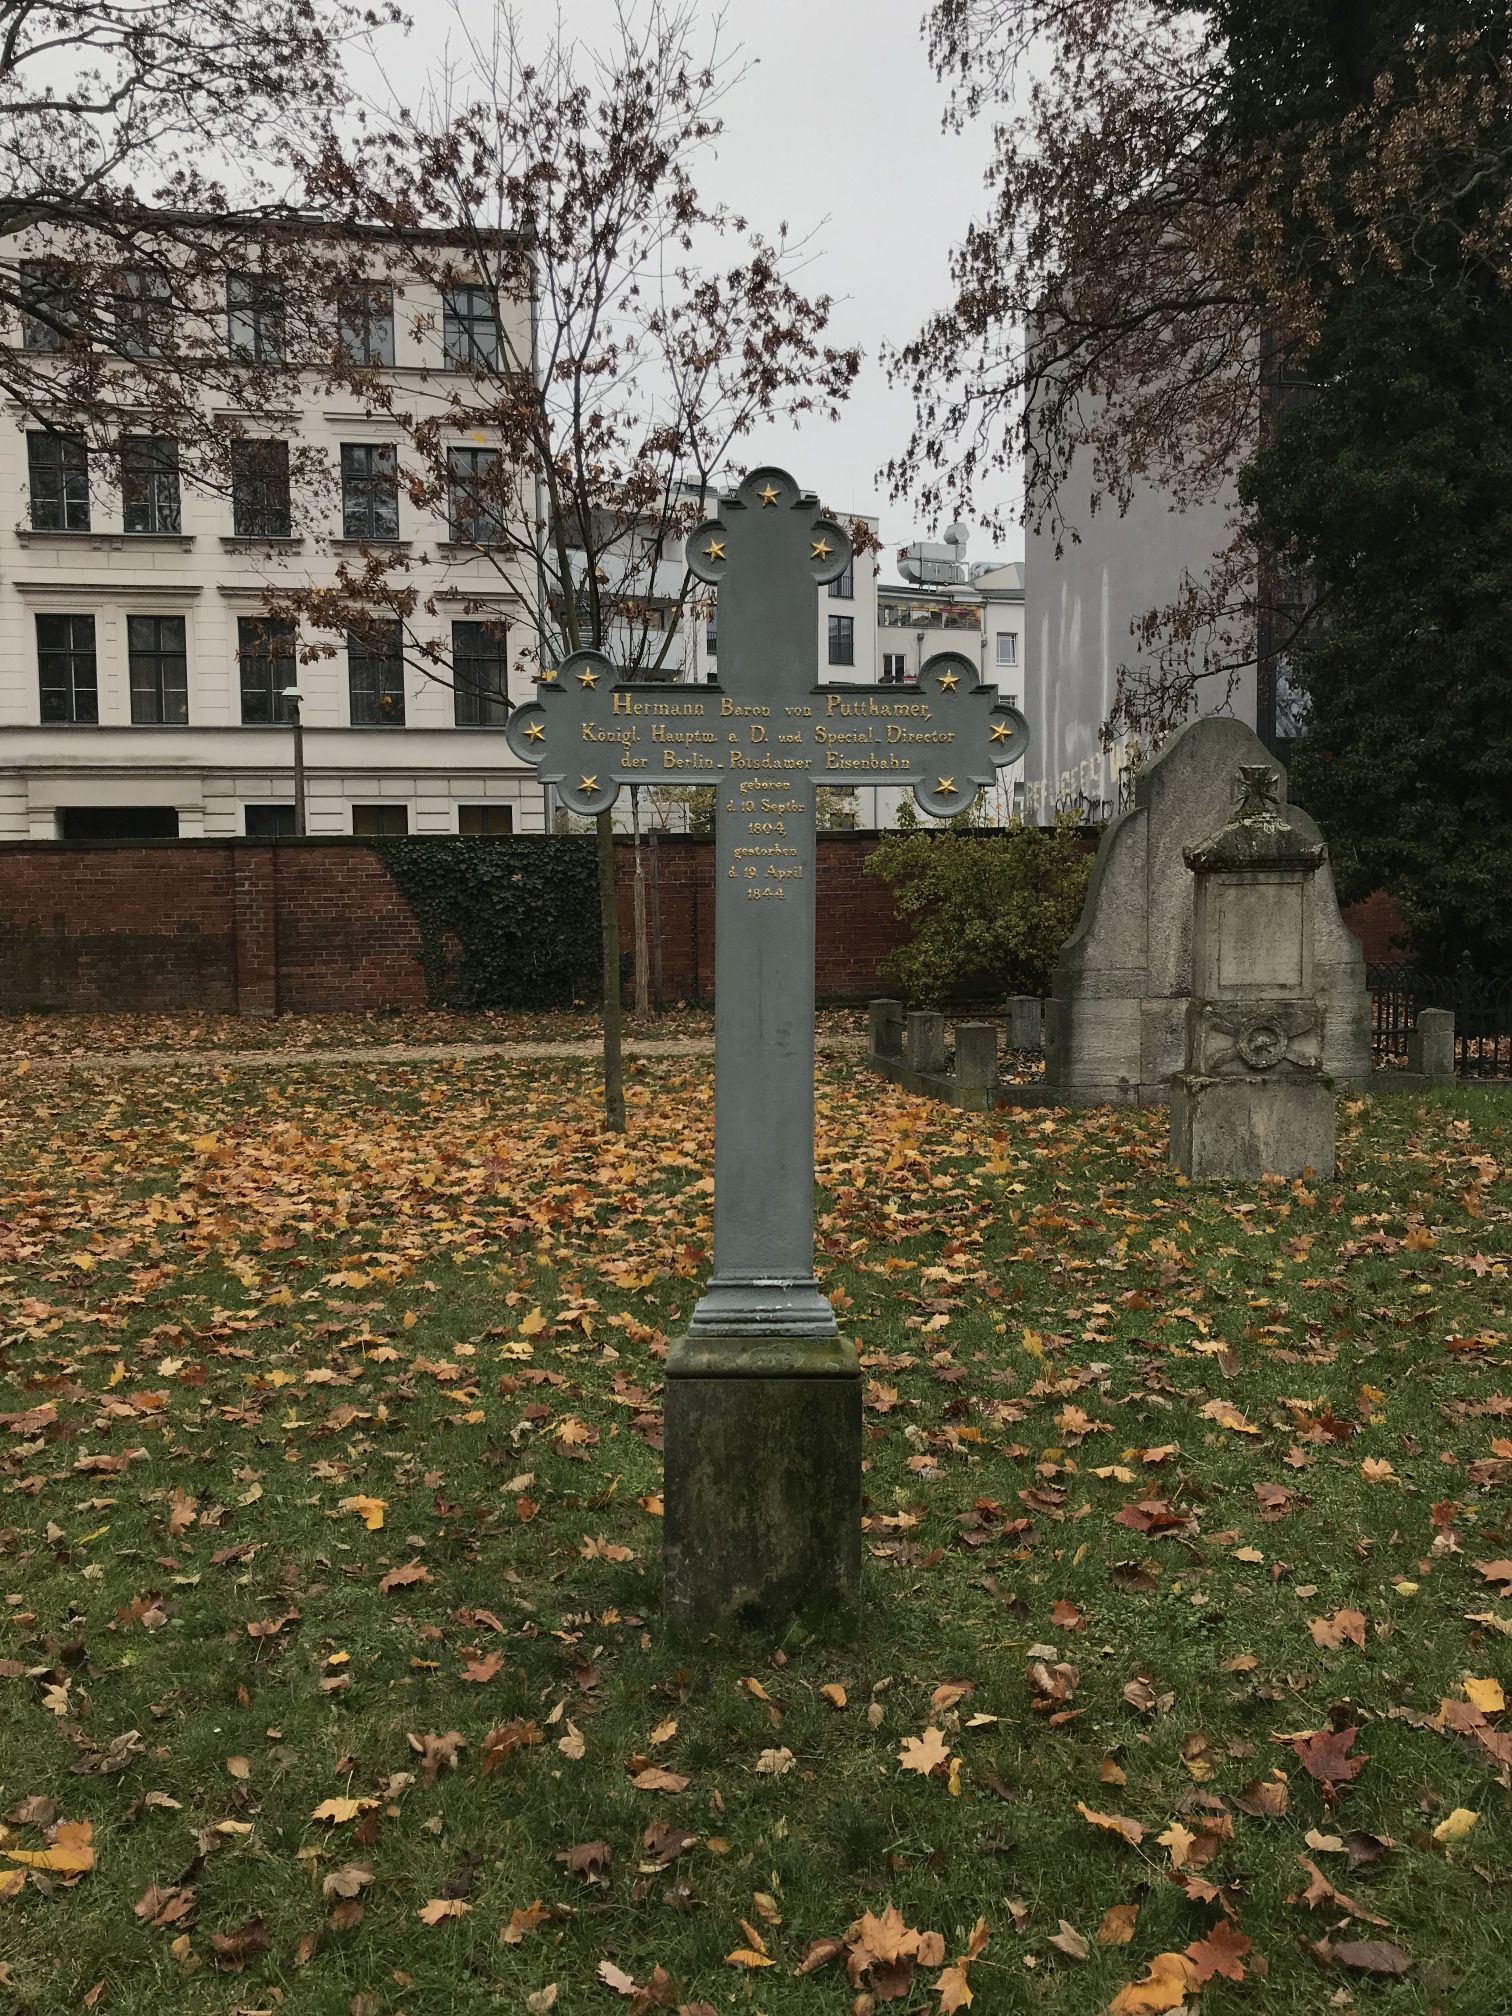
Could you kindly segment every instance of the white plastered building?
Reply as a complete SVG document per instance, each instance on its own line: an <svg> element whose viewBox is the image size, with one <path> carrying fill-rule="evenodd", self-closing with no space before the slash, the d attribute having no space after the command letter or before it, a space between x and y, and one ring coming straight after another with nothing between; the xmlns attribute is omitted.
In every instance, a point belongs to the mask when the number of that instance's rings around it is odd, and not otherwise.
<svg viewBox="0 0 1512 2016"><path fill-rule="evenodd" d="M248 481L209 491L178 470L173 442L144 428L130 477L13 404L0 421L0 839L222 836L293 831L294 743L284 687L297 684L304 735L307 823L312 834L542 831L544 794L533 773L511 757L502 730L508 702L528 698L526 606L489 558L458 535L452 499L434 514L415 510L404 490L401 427L316 371L289 368L284 411L218 412L207 390L206 412L268 447ZM392 550L434 615L421 618L477 659L486 700L425 676L417 664L354 663L343 636L257 628L271 592L326 583L365 540ZM485 296L444 301L406 272L402 240L374 241L372 319L362 337L400 398L437 396L447 374L447 347L480 335ZM202 341L261 342L260 305L230 297L202 303ZM324 456L332 484L308 510L278 482L279 442ZM0 342L46 351L48 338L23 316L0 328ZM37 233L0 247L7 263L46 255ZM519 321L512 340L529 353L528 303L500 306ZM463 450L489 452L485 435L458 435ZM301 651L313 641L335 650L311 661Z"/></svg>

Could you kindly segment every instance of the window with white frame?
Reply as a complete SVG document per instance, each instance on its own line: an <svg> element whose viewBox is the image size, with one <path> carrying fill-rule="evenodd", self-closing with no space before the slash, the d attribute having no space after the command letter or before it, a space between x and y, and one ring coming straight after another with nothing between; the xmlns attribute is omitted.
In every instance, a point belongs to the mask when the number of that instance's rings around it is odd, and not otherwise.
<svg viewBox="0 0 1512 2016"><path fill-rule="evenodd" d="M83 436L63 432L41 431L27 434L31 524L33 529L70 532L91 530L88 452Z"/></svg>
<svg viewBox="0 0 1512 2016"><path fill-rule="evenodd" d="M138 435L121 438L121 464L124 531L135 534L178 534L181 530L181 502L178 446L173 437Z"/></svg>
<svg viewBox="0 0 1512 2016"><path fill-rule="evenodd" d="M131 614L127 618L131 719L135 725L183 725L188 723L186 624L185 617Z"/></svg>
<svg viewBox="0 0 1512 2016"><path fill-rule="evenodd" d="M1016 667L1018 663L1018 638L1016 633L1008 632L998 632L995 642L997 666Z"/></svg>
<svg viewBox="0 0 1512 2016"><path fill-rule="evenodd" d="M443 298L443 342L446 361L452 369L497 365L499 361L499 331L494 299L489 289L474 285L461 285L447 291Z"/></svg>

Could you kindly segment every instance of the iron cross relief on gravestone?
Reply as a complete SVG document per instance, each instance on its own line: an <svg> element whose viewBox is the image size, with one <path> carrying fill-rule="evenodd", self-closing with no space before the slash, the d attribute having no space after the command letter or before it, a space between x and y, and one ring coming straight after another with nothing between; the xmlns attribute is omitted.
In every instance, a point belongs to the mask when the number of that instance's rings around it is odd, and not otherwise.
<svg viewBox="0 0 1512 2016"><path fill-rule="evenodd" d="M719 683L697 686L621 682L602 653L574 653L510 719L508 741L577 814L603 811L627 783L715 787L715 1100L713 1272L687 1328L668 1354L664 1427L666 1608L683 1635L751 1626L780 1631L799 1618L844 1630L857 1611L860 1557L860 1374L854 1347L842 1338L814 1271L815 792L820 785L908 784L929 813L956 813L1028 746L1028 727L958 652L930 658L916 687L817 684L817 591L851 564L850 539L782 469L757 469L687 541L689 570L719 593Z"/></svg>

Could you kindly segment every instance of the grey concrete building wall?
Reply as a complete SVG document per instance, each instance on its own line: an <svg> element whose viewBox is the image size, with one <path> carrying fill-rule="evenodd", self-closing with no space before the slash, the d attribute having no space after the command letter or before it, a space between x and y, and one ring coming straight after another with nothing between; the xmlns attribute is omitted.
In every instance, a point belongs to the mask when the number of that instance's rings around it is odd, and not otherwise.
<svg viewBox="0 0 1512 2016"><path fill-rule="evenodd" d="M1033 505L1026 512L1026 610L1021 702L1034 735L1023 774L1025 813L1032 823L1051 823L1058 807L1077 805L1091 818L1110 817L1120 808L1120 786L1136 753L1123 736L1104 748L1102 731L1114 705L1120 666L1136 668L1149 661L1131 631L1146 611L1168 604L1179 594L1184 575L1199 575L1227 541L1227 514L1234 497L1228 487L1201 505L1179 510L1157 484L1141 484L1123 515L1105 499L1093 510L1091 458L1084 453L1075 457L1061 487L1061 511L1080 537L1036 527ZM1256 675L1252 665L1238 675L1230 691L1215 681L1201 696L1198 712L1226 714L1256 727Z"/></svg>

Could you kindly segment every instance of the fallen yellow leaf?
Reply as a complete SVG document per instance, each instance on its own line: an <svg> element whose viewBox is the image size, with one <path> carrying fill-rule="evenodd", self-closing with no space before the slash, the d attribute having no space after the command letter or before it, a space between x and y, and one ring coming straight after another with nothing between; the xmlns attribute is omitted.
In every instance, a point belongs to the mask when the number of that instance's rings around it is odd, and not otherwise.
<svg viewBox="0 0 1512 2016"><path fill-rule="evenodd" d="M92 1846L92 1822L59 1822L48 1832L49 1847L39 1850L0 1848L0 1852L9 1861L29 1867L61 1873L77 1874L87 1872L95 1866L95 1853Z"/></svg>
<svg viewBox="0 0 1512 2016"><path fill-rule="evenodd" d="M1462 1684L1466 1697L1484 1714L1489 1716L1502 1712L1506 1706L1505 1692L1499 1682L1494 1677L1478 1678L1466 1675Z"/></svg>
<svg viewBox="0 0 1512 2016"><path fill-rule="evenodd" d="M1433 1829L1433 1838L1442 1845L1454 1845L1466 1839L1478 1823L1479 1813L1470 1809L1456 1808Z"/></svg>

